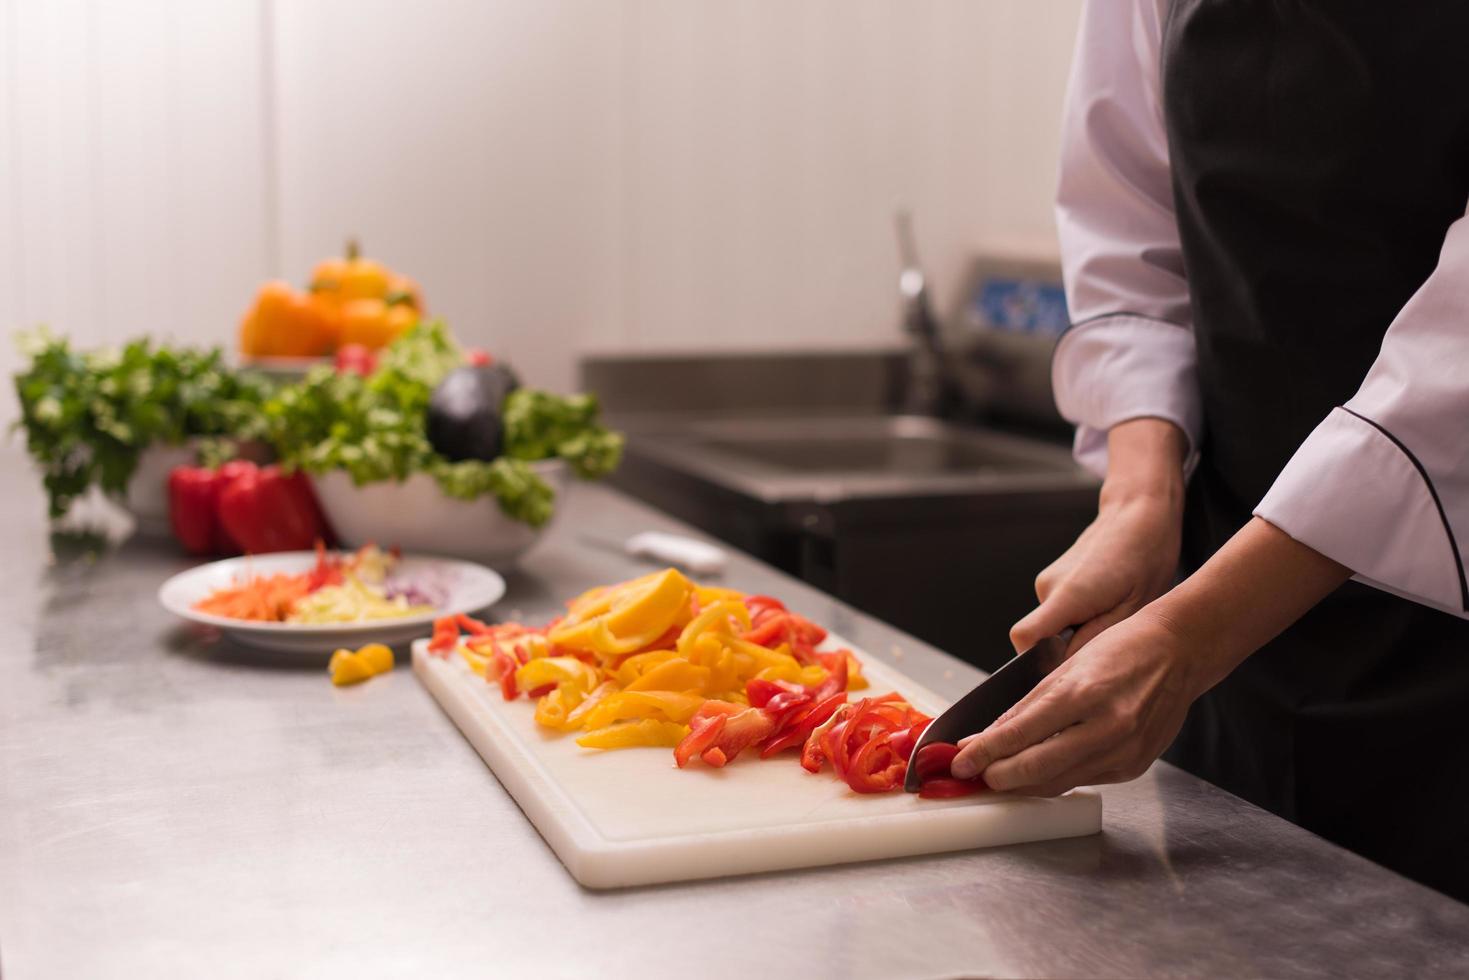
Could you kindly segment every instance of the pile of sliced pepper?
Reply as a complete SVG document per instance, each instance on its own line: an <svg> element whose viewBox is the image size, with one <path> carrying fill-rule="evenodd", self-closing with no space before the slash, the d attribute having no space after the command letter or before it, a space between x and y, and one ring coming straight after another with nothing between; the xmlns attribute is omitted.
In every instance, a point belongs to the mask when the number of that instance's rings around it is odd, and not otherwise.
<svg viewBox="0 0 1469 980"><path fill-rule="evenodd" d="M428 650L442 657L457 653L475 673L496 684L507 701L525 695L536 701L535 722L554 731L579 732L577 744L587 748L672 747L678 768L695 762L721 768L751 748L765 760L792 749L809 772L821 772L827 763L856 793L885 793L903 786L909 755L930 718L893 693L850 703L847 692L868 687L858 660L848 649L820 651L827 631L786 608L778 599L697 585L673 568L617 585L594 589L569 602L567 615L539 629L516 623L486 624L464 615L438 619ZM948 777L947 760L926 751L930 782L961 783ZM968 781L924 796L957 796L984 789L979 781Z"/></svg>

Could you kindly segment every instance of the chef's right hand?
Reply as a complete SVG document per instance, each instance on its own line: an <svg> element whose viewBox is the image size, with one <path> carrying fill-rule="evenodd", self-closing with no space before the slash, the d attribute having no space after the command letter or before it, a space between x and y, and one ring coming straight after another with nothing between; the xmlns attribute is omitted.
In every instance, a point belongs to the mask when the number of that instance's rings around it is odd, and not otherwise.
<svg viewBox="0 0 1469 980"><path fill-rule="evenodd" d="M1038 576L1035 585L1039 606L1012 627L1010 637L1017 653L1074 625L1076 632L1067 648L1069 656L1111 625L1125 619L1171 587L1177 574L1180 551L1184 486L1183 463L1188 441L1177 425L1159 419L1145 418L1120 423L1108 432L1108 472L1100 494L1098 516L1069 549Z"/></svg>

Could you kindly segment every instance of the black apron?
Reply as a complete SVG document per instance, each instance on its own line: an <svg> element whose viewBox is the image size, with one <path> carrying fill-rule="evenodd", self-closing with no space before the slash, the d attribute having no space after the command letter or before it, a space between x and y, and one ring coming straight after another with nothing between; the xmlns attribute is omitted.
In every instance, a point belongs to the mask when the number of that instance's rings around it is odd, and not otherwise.
<svg viewBox="0 0 1469 980"><path fill-rule="evenodd" d="M1192 572L1242 526L1300 443L1329 412L1352 397L1376 357L1388 324L1434 269L1446 232L1469 202L1469 3L1350 0L1175 0L1165 21L1162 54L1163 100L1180 234L1192 301L1206 432L1186 504L1184 571ZM1224 788L1401 873L1466 900L1469 892L1469 622L1352 582L1340 589L1198 701L1167 758ZM1443 424L1469 431L1469 418Z"/></svg>

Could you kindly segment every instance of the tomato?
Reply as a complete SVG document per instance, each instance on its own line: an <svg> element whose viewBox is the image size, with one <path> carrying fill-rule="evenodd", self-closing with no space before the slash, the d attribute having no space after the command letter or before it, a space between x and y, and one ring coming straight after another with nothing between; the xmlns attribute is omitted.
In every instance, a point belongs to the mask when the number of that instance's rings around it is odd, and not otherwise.
<svg viewBox="0 0 1469 980"><path fill-rule="evenodd" d="M373 374L376 369L377 353L363 344L349 343L338 348L334 360L334 368L337 373L356 373L364 377Z"/></svg>

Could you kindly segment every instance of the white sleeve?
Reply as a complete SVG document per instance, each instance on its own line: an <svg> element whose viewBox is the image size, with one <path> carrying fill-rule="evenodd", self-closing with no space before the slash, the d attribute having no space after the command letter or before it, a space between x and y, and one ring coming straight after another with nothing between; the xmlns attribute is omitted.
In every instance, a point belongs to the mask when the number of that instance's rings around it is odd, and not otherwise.
<svg viewBox="0 0 1469 980"><path fill-rule="evenodd" d="M1296 539L1352 569L1359 581L1469 619L1469 594L1460 547L1469 539L1469 219L1467 215L1450 226L1437 267L1388 328L1379 354L1357 393L1342 407L1331 412L1297 450L1254 512Z"/></svg>
<svg viewBox="0 0 1469 980"><path fill-rule="evenodd" d="M1071 326L1058 343L1052 368L1053 387L1060 413L1078 426L1075 453L1081 463L1102 476L1106 468L1106 433L1112 426L1132 418L1157 417L1174 422L1187 434L1193 460L1203 428L1189 300L1174 209L1168 154L1159 93L1159 47L1166 0L1089 0L1084 10L1066 98L1056 214Z"/></svg>

